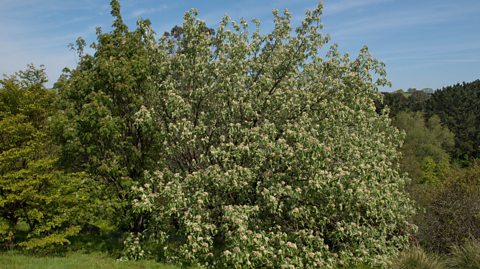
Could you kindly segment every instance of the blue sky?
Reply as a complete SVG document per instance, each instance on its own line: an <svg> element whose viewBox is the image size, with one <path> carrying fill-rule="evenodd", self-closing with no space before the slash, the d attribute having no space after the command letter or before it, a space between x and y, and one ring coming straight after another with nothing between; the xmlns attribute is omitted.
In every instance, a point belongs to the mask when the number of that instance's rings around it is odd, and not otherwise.
<svg viewBox="0 0 480 269"><path fill-rule="evenodd" d="M342 51L355 56L363 45L367 45L374 56L386 63L388 76L394 85L391 90L414 87L419 89L429 87L434 89L464 81L468 82L480 78L480 0L324 0L324 32L330 34L333 42L338 43ZM78 36L83 36L89 44L95 40L95 27L100 26L105 30L109 30L112 20L110 13L109 0L0 0L0 74L10 74L25 67L29 63L46 66L51 85L56 81L63 67L73 67L76 63L76 54L68 48L68 44L74 42ZM299 0L269 0L205 1L121 0L122 14L128 25L133 28L138 17L150 19L156 32L160 34L181 23L183 13L190 8L198 8L201 17L209 26L215 27L223 15L227 14L235 19L244 18L248 19L257 18L261 20L265 32L272 29L272 19L271 10L288 8L293 15L293 23L299 23L306 9L316 7L317 1Z"/></svg>

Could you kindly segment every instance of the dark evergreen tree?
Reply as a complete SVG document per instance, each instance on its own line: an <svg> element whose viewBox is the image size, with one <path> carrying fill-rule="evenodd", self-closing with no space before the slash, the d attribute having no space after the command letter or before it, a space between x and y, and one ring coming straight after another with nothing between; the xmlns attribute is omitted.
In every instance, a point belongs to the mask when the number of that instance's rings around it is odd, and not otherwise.
<svg viewBox="0 0 480 269"><path fill-rule="evenodd" d="M480 79L469 83L464 83L446 87L435 92L429 100L426 108L427 114L431 115L436 114L440 117L441 121L455 134L455 148L453 152L454 157L465 159L480 158Z"/></svg>

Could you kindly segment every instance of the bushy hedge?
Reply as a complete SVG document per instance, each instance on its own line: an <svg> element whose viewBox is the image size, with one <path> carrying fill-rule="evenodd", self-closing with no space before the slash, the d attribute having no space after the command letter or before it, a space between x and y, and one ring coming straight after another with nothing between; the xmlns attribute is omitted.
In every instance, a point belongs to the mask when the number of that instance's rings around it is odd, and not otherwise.
<svg viewBox="0 0 480 269"><path fill-rule="evenodd" d="M431 198L426 204L425 211L418 220L419 231L418 236L421 244L431 251L447 253L452 245L462 245L465 240L470 239L476 239L480 238L480 165L476 162L470 167L461 169L453 173L451 177L438 188L433 188L429 191Z"/></svg>

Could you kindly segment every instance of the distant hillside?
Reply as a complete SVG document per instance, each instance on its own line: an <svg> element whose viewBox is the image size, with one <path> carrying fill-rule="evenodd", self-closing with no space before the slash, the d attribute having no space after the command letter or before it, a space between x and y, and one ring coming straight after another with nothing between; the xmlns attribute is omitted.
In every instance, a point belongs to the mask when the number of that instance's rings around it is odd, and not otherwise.
<svg viewBox="0 0 480 269"><path fill-rule="evenodd" d="M383 103L377 103L377 113L383 111L385 107L389 107L391 117L395 117L400 111L424 112L428 118L435 114L439 116L443 124L455 133L455 149L452 153L455 158L465 159L480 158L480 80L476 80L472 82L457 84L440 89L434 90L427 88L421 90L409 89L407 91L399 90L392 92L381 92L384 96Z"/></svg>

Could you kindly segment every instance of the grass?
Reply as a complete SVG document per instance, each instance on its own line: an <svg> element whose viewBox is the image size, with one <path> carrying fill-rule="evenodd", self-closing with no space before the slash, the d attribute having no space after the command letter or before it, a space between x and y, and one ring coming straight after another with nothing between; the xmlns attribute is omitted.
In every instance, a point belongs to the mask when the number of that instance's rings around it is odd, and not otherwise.
<svg viewBox="0 0 480 269"><path fill-rule="evenodd" d="M50 256L44 257L40 257L23 255L15 252L8 252L6 253L0 253L0 269L128 269L177 269L178 267L163 264L152 261L118 261L113 258L100 254L90 254L72 253L68 254L64 257L54 257Z"/></svg>
<svg viewBox="0 0 480 269"><path fill-rule="evenodd" d="M402 253L394 262L393 267L395 269L445 269L446 267L442 260L438 257L432 254L425 252L422 248L414 247Z"/></svg>
<svg viewBox="0 0 480 269"><path fill-rule="evenodd" d="M71 252L64 255L66 256L41 256L27 255L17 252L0 252L0 269L128 269L176 269L180 268L172 265L167 265L153 261L118 261L106 254L98 253L85 254L80 252ZM451 254L442 258L431 253L427 253L420 248L415 247L403 252L400 256L393 260L393 269L443 269L448 268L457 269L480 269L480 243L477 241L471 241L460 247L454 247ZM355 269L374 269L368 266L358 266ZM347 269L354 269L351 267Z"/></svg>
<svg viewBox="0 0 480 269"><path fill-rule="evenodd" d="M454 246L452 249L450 261L451 268L456 269L480 269L480 241L468 241L462 246Z"/></svg>

